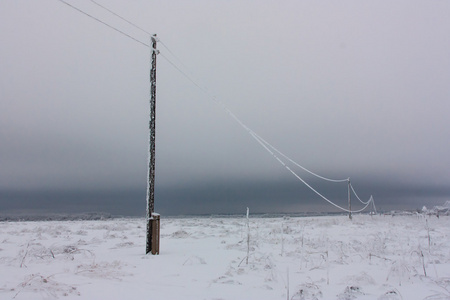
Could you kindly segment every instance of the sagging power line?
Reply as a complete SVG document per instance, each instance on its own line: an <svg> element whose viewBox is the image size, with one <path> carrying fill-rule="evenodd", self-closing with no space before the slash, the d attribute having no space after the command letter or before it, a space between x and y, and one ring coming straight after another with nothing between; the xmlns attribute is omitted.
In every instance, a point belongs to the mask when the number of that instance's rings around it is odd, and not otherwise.
<svg viewBox="0 0 450 300"><path fill-rule="evenodd" d="M367 202L362 201L355 191L350 181L350 178L342 179L333 179L325 177L313 172L299 164L281 152L242 122L224 103L209 93L207 88L203 87L180 67L163 54L158 51L161 56L181 74L185 77L200 90L207 95L209 99L217 104L233 119L253 138L282 165L300 181L320 197L332 205L341 210L349 213L349 217L351 218L351 213L363 212L371 203L375 212L376 212L374 200L371 195ZM304 180L283 161L276 153L278 154L291 163L312 175L323 180L337 183L344 182L348 182L348 199L349 205L348 209L342 207L333 202L316 190ZM68 3L63 0L58 0L61 2L83 14L127 37L144 46L150 48L150 45L143 42L121 30ZM118 14L93 0L91 2L133 26L134 27L151 36L149 32ZM365 205L361 210L352 210L351 207L351 191L361 203ZM157 41L177 60L179 61L183 68L190 71L174 53L170 48L159 39Z"/></svg>

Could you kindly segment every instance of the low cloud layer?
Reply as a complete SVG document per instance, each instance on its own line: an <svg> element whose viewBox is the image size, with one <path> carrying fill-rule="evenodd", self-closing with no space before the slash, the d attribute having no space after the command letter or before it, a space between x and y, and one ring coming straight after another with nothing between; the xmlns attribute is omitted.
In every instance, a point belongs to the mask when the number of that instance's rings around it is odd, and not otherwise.
<svg viewBox="0 0 450 300"><path fill-rule="evenodd" d="M130 2L110 1L102 4L161 38L157 75L157 186L163 195L179 200L186 189L186 207L196 205L212 212L221 211L228 188L242 182L239 204L232 211L239 210L242 203L258 198L264 209L276 211L271 193L259 187L274 184L273 193L284 199L296 199L303 193L282 184L296 179L210 98L219 99L248 126L284 153L305 167L326 177L351 178L356 190L360 186L366 194L381 195L396 202L395 191L400 190L403 195L417 195L426 203L435 193L449 196L450 171L449 136L450 54L450 4L443 2L426 3L415 1L361 3L357 1L342 3L327 1L318 3L229 1L221 3L206 1L195 2L137 1ZM44 191L139 190L146 185L148 136L149 82L149 49L129 38L57 1L41 1L37 3L3 1L0 5L0 37L2 41L0 67L0 189L4 191ZM79 1L73 5L147 44L149 36L88 1ZM205 199L212 190L216 191L210 205ZM327 184L317 183L317 189L327 191Z"/></svg>

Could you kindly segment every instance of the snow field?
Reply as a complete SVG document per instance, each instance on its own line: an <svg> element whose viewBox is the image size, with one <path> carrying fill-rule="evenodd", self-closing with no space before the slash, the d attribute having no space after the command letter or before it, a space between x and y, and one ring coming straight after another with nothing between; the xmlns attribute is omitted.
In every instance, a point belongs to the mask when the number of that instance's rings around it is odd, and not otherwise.
<svg viewBox="0 0 450 300"><path fill-rule="evenodd" d="M250 243L247 244L248 233L245 215L241 218L161 218L161 255L145 255L145 219L119 219L95 221L0 222L0 299L260 299L450 299L450 217L398 216L377 216L355 215L351 221L345 216L294 218L250 218Z"/></svg>

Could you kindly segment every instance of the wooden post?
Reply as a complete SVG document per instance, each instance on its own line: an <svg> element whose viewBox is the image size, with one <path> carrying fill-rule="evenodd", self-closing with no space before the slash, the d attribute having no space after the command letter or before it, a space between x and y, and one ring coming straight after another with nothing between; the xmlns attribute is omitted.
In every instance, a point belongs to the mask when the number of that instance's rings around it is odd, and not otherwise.
<svg viewBox="0 0 450 300"><path fill-rule="evenodd" d="M150 103L149 139L149 160L147 192L147 230L146 253L159 254L159 247L160 225L159 227L160 218L159 214L154 214L154 201L155 179L155 137L156 103L156 56L158 55L156 34L151 37L151 58L152 58L150 74L150 83L151 87L150 92L151 96Z"/></svg>
<svg viewBox="0 0 450 300"><path fill-rule="evenodd" d="M160 215L155 213L152 214L151 225L152 238L151 241L151 253L154 255L159 254L160 244Z"/></svg>

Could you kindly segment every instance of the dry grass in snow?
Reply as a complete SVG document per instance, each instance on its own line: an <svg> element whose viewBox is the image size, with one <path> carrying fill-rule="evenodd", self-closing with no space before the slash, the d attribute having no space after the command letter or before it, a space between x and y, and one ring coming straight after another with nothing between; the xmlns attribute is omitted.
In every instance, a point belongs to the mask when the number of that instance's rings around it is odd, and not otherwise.
<svg viewBox="0 0 450 300"><path fill-rule="evenodd" d="M450 219L447 215L442 218L418 216L376 216L356 215L351 222L346 216L295 218L250 218L248 233L246 218L161 218L161 254L157 256L145 256L145 219L121 219L97 221L0 222L0 299L260 299L450 299Z"/></svg>

